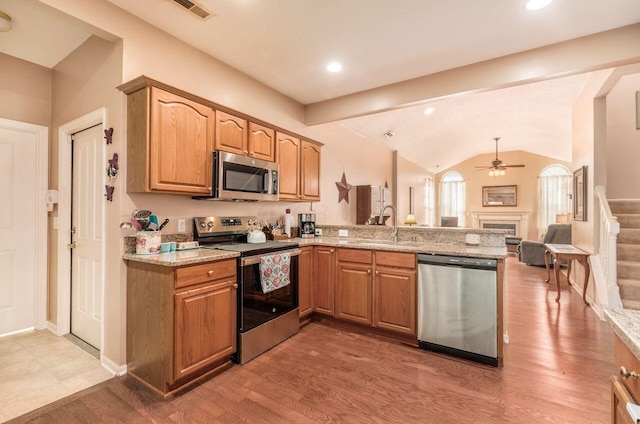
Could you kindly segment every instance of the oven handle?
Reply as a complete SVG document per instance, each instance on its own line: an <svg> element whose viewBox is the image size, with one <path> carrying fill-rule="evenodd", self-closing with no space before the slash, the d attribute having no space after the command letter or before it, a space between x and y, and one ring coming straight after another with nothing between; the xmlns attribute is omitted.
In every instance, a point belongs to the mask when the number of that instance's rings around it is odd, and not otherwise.
<svg viewBox="0 0 640 424"><path fill-rule="evenodd" d="M249 265L259 264L261 257L269 255L268 253L263 255L259 255L247 257L241 259L240 264L243 267ZM301 249L291 249L293 250L277 251L269 254L277 254L288 253L292 256L297 256L301 253Z"/></svg>

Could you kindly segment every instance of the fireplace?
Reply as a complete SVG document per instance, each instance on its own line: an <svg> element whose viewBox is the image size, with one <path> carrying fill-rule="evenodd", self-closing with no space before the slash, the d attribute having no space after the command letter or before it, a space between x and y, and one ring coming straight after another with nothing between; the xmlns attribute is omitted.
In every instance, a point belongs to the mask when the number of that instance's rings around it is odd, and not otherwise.
<svg viewBox="0 0 640 424"><path fill-rule="evenodd" d="M527 240L528 238L528 218L529 212L483 212L470 212L472 219L472 228L485 229L504 229L509 230L509 236L518 237Z"/></svg>

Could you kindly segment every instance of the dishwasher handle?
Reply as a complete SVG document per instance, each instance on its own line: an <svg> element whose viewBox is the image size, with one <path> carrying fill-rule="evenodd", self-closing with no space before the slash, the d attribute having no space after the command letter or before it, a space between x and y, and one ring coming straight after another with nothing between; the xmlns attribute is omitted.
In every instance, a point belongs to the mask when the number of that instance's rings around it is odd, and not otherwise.
<svg viewBox="0 0 640 424"><path fill-rule="evenodd" d="M495 270L497 269L497 260L495 259L452 256L438 255L422 254L418 254L418 264L453 267L478 269Z"/></svg>

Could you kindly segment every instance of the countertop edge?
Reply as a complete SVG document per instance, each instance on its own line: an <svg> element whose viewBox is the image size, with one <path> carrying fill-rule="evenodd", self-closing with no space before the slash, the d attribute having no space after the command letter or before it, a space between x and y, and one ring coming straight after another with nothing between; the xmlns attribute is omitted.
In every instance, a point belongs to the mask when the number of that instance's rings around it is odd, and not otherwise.
<svg viewBox="0 0 640 424"><path fill-rule="evenodd" d="M640 311L617 308L606 308L604 312L611 326L613 327L614 333L618 335L623 342L636 357L640 360Z"/></svg>
<svg viewBox="0 0 640 424"><path fill-rule="evenodd" d="M239 252L205 249L194 249L192 250L178 251L149 255L140 255L133 253L123 253L122 260L171 267L177 267L211 262L240 256Z"/></svg>

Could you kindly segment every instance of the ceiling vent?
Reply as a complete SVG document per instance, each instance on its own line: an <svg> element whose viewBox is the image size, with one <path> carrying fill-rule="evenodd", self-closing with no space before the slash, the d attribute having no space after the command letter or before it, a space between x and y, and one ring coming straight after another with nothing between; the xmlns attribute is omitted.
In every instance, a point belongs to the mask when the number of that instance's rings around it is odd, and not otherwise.
<svg viewBox="0 0 640 424"><path fill-rule="evenodd" d="M396 134L392 131L388 131L384 133L384 136L388 138L393 138L395 135Z"/></svg>
<svg viewBox="0 0 640 424"><path fill-rule="evenodd" d="M205 9L203 5L187 0L173 0L173 2L177 4L183 8L187 10L200 19L204 21L213 16L210 12Z"/></svg>

